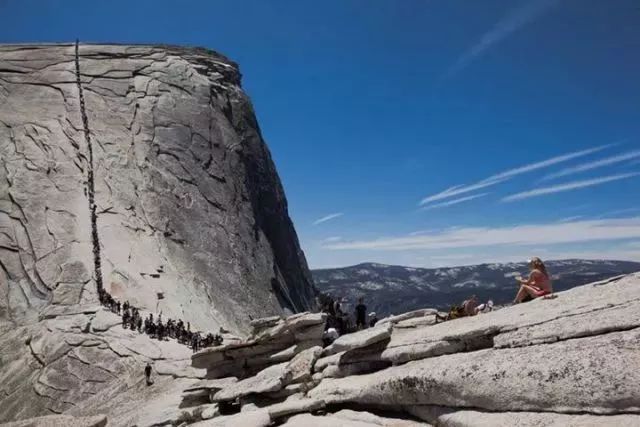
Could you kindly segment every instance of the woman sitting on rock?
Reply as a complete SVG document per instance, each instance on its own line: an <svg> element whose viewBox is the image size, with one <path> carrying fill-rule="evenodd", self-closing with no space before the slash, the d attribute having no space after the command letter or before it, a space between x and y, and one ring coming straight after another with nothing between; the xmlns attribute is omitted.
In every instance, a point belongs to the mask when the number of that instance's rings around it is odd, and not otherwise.
<svg viewBox="0 0 640 427"><path fill-rule="evenodd" d="M520 283L520 288L513 303L525 302L533 299L549 295L553 292L550 278L544 264L540 258L534 257L529 262L530 275L526 280L520 277L516 278Z"/></svg>

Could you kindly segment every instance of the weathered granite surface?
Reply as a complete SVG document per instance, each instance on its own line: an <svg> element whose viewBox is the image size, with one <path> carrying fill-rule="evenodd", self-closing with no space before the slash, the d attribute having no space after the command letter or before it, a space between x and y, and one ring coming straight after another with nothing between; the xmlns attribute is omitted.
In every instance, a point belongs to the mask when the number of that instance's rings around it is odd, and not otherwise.
<svg viewBox="0 0 640 427"><path fill-rule="evenodd" d="M45 321L50 333L44 337L35 334L26 346L16 346L10 353L10 368L27 373L36 368L36 391L49 397L48 405L70 415L81 416L107 414L110 425L123 426L189 425L208 426L401 426L434 425L448 427L524 426L529 427L568 426L637 425L640 415L640 297L640 273L557 293L557 298L503 308L495 312L434 325L405 318L342 337L336 345L324 349L300 345L295 340L300 331L324 325L325 316L306 312L284 318L254 319L252 335L246 340L200 351L192 356L167 342L156 342L111 325L110 313L102 313L94 306L75 306L72 310L47 312ZM242 361L247 367L239 378L201 379L230 361ZM154 386L146 387L140 372L143 360L155 361ZM0 379L6 390L29 396L9 375ZM14 401L5 411L20 413L20 404ZM248 368L251 363L264 367L255 374ZM77 360L93 361L90 365L76 365ZM61 405L76 401L80 403L66 407ZM30 368L24 363L42 366ZM114 379L124 378L126 385Z"/></svg>
<svg viewBox="0 0 640 427"><path fill-rule="evenodd" d="M80 45L55 45L0 45L0 422L56 413L109 415L109 425L147 425L191 417L172 407L181 403L183 389L204 376L204 371L191 367L191 350L172 341L160 342L121 328L121 319L97 305L97 284L101 278L105 289L116 298L141 309L144 314L162 312L164 318L181 318L195 330L218 332L219 326L240 335L248 335L252 318L288 314L313 308L315 291L288 212L284 192L247 96L242 91L238 66L218 53L204 49L168 46ZM154 366L155 385L144 386L143 367L149 360ZM159 405L166 409L139 415L144 405ZM80 102L82 92L89 133L85 134ZM90 195L95 202L95 222L91 216Z"/></svg>
<svg viewBox="0 0 640 427"><path fill-rule="evenodd" d="M76 79L74 45L0 45L0 283L0 320L11 322L33 321L46 305L72 305L95 299L94 251L87 193L90 170L93 174L102 275L105 289L118 299L130 301L134 306L190 322L195 329L216 330L220 326L238 332L248 332L250 319L312 308L314 295L311 278L288 212L284 192L249 101L240 86L240 73L236 64L219 54L205 49L164 46L79 45L79 69L92 145L93 164L90 160L82 123Z"/></svg>

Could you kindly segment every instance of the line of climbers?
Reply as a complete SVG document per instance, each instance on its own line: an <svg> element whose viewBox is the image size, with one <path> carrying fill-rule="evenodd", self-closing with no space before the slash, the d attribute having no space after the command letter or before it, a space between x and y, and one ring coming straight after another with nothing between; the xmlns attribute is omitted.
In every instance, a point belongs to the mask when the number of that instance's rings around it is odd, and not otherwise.
<svg viewBox="0 0 640 427"><path fill-rule="evenodd" d="M199 331L191 331L190 322L185 323L180 319L176 321L169 319L164 324L160 313L154 322L154 316L150 313L148 317L143 320L142 316L138 308L134 307L126 300L123 304L116 300L107 292L103 288L99 288L98 291L100 303L114 313L122 316L122 327L140 333L145 333L159 340L164 340L170 338L174 338L180 343L189 346L195 352L203 348L214 346L220 346L223 342L223 337L219 334L208 333L203 336Z"/></svg>

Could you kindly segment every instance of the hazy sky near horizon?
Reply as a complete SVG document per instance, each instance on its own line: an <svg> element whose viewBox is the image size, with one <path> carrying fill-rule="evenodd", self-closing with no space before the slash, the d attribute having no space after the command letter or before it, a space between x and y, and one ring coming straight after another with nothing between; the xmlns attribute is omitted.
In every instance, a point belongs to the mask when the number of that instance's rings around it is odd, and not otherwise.
<svg viewBox="0 0 640 427"><path fill-rule="evenodd" d="M289 210L311 267L342 266L366 261L427 267L497 261L521 261L535 254L545 259L566 257L640 259L640 3L636 0L488 0L484 1L440 0L288 0L182 1L154 0L94 2L72 0L64 1L0 0L0 43L74 41L199 45L217 50L239 63L243 74L243 86L253 100L262 132L271 150L288 197Z"/></svg>

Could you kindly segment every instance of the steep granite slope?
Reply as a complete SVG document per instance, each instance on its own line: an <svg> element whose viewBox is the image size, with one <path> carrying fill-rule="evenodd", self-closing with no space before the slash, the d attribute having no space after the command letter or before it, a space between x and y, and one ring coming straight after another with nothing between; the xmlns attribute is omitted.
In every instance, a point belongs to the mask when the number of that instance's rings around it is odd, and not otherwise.
<svg viewBox="0 0 640 427"><path fill-rule="evenodd" d="M0 45L0 422L56 413L117 412L127 405L136 409L180 401L180 391L204 374L189 367L191 349L172 341L158 341L120 326L121 318L98 305L97 290L101 287L123 303L127 299L146 316L151 312L190 323L192 330L217 331L220 326L242 335L247 332L251 318L302 311L313 307L314 287L288 213L283 189L261 135L250 102L241 89L238 66L215 52L199 49L160 46L68 45ZM163 424L176 415L158 410L144 413L140 425ZM143 369L147 361L154 364L155 385L150 389L144 384ZM43 421L65 425L70 422L65 417Z"/></svg>
<svg viewBox="0 0 640 427"><path fill-rule="evenodd" d="M13 325L36 320L39 312L49 306L68 306L95 301L96 286L101 285L117 299L168 317L185 319L198 329L213 330L220 326L239 332L246 332L250 318L309 309L313 302L313 284L288 213L283 189L261 135L250 102L240 87L240 74L235 63L214 52L202 49L160 46L76 45L0 45L0 321Z"/></svg>

